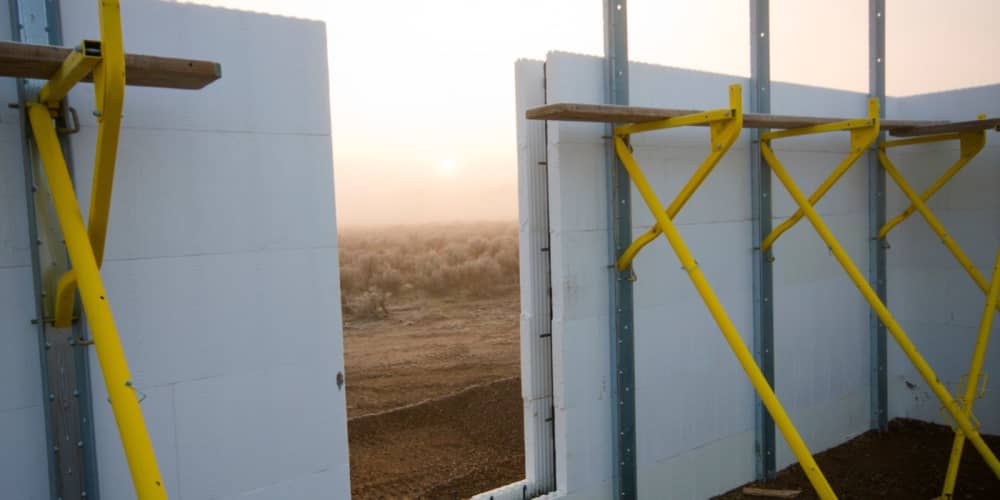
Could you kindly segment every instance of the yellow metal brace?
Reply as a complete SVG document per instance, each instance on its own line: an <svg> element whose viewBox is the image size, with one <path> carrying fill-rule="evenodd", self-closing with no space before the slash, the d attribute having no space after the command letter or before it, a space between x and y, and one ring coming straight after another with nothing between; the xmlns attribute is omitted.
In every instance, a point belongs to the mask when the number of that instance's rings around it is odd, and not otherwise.
<svg viewBox="0 0 1000 500"><path fill-rule="evenodd" d="M978 429L972 410L989 340L993 317L998 305L997 295L1000 289L1000 250L998 252L991 283L988 283L926 205L928 200L984 149L986 141L986 130L933 135L902 140L886 141L879 146L879 158L883 167L899 186L911 203L908 208L885 224L879 231L879 238L885 238L892 229L916 211L920 212L935 233L986 296L986 302L964 389L957 402L964 411L966 417ZM920 195L912 188L886 154L886 148L938 142L958 140L960 144L960 158ZM952 499L966 436L961 428L957 428L940 499ZM986 118L980 114L979 119Z"/></svg>
<svg viewBox="0 0 1000 500"><path fill-rule="evenodd" d="M673 219L715 167L739 136L742 125L742 114L737 118L737 105L742 106L742 95L733 96L731 93L730 98L732 109L712 111L651 122L622 126L615 129L615 136L624 138L631 134L648 131L690 125L709 124L711 149L710 153L666 210L666 217ZM658 223L634 241L618 259L617 266L620 271L625 271L642 248L654 240L662 233L661 227ZM730 87L730 92L740 92L739 86L734 89Z"/></svg>
<svg viewBox="0 0 1000 500"><path fill-rule="evenodd" d="M102 260L125 88L125 63L118 0L99 0L101 42L86 41L65 60L61 68L40 91L39 102L28 104L28 115L73 268L60 279L57 288L56 327L68 326L72 320L74 293L78 287L109 396L137 496L140 500L158 500L167 498L155 456L99 271ZM78 202L53 123L53 114L70 88L92 71L94 82L98 133L95 157L89 226L84 226Z"/></svg>
<svg viewBox="0 0 1000 500"><path fill-rule="evenodd" d="M858 160L877 137L879 132L878 120L879 104L877 99L870 99L868 103L868 119L850 120L795 129L775 131L762 134L761 141L768 141L773 139L828 132L850 130L851 152L822 183L808 199L811 204L815 205L829 190ZM765 252L770 249L779 236L796 224L804 216L804 211L800 208L790 217L773 230L761 243L761 250Z"/></svg>
<svg viewBox="0 0 1000 500"><path fill-rule="evenodd" d="M938 237L984 294L988 292L989 284L979 271L927 206L925 202L952 178L984 148L986 139L986 131L972 131L953 134L946 134L903 140L885 142L879 146L878 156L882 167L897 184L912 204L880 229L879 238L885 238L892 229L915 211L921 214ZM924 143L945 141L946 140L960 140L961 157L953 165L922 194L918 194L902 175L888 156L886 148Z"/></svg>
<svg viewBox="0 0 1000 500"><path fill-rule="evenodd" d="M964 408L966 416L971 418L978 383L984 361L995 312L998 302L998 294L1000 294L1000 249L998 249L992 276L992 280L987 296L967 379L965 389L960 402ZM965 440L965 436L960 429L956 429L955 436L943 487L941 499L950 500L953 495Z"/></svg>
<svg viewBox="0 0 1000 500"><path fill-rule="evenodd" d="M763 134L761 140L761 153L775 174L786 188L827 246L900 347L961 430L965 437L971 442L997 476L1000 477L1000 463L976 429L971 419L940 381L896 320L825 224L810 202L785 169L770 146L770 140L777 137L769 134ZM921 213L926 210L919 198L910 198ZM878 129L877 117L874 126ZM880 156L884 156L884 151L880 151Z"/></svg>
<svg viewBox="0 0 1000 500"><path fill-rule="evenodd" d="M657 222L656 226L640 238L623 254L618 263L619 268L626 268L640 248L661 232L665 236L744 371L783 435L819 496L824 500L837 498L790 419L704 276L671 219L679 210L733 143L741 130L743 117L741 89L738 84L729 88L730 109L666 119L662 121L617 127L614 132L615 150L647 206ZM666 211L662 205L633 156L626 141L629 134L685 125L707 124L711 126L712 152Z"/></svg>

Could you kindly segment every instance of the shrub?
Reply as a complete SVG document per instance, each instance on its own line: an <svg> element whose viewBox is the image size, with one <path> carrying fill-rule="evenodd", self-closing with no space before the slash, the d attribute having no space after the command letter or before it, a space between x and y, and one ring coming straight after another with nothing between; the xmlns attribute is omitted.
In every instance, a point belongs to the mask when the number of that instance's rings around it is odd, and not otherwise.
<svg viewBox="0 0 1000 500"><path fill-rule="evenodd" d="M512 223L429 225L346 229L339 232L341 288L346 313L359 317L381 317L389 313L387 303L392 298L406 294L436 296L469 296L486 297L498 294L518 286L518 227Z"/></svg>

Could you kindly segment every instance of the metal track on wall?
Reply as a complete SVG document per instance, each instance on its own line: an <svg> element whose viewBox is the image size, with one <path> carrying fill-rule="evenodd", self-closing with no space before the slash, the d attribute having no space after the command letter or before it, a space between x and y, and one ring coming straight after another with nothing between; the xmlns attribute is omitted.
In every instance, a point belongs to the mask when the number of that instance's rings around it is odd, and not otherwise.
<svg viewBox="0 0 1000 500"><path fill-rule="evenodd" d="M35 99L45 80L18 79L16 83L22 119L21 124L30 249L33 273L35 311L42 377L42 392L45 408L50 486L50 497L99 499L88 358L86 333L82 323L76 320L70 327L56 328L51 323L54 313L54 298L44 290L55 290L55 282L70 266L52 201L26 118L26 103ZM9 0L13 41L46 45L62 45L60 10L58 0ZM72 165L67 135L61 135L60 140L67 163ZM57 123L62 130L71 131L70 123Z"/></svg>
<svg viewBox="0 0 1000 500"><path fill-rule="evenodd" d="M879 231L886 223L886 174L879 162L874 146L868 154L868 206L869 260L868 279L882 303L887 303L886 257L886 240L879 238ZM869 315L870 345L870 363L871 419L870 428L885 431L888 426L886 352L886 328L873 309ZM870 97L877 98L881 104L885 102L885 0L869 0L869 69ZM878 143L885 141L885 133L881 132ZM885 117L885 105L880 110L880 117Z"/></svg>
<svg viewBox="0 0 1000 500"><path fill-rule="evenodd" d="M628 499L637 498L634 329L632 266L621 272L614 264L631 243L631 185L629 177L617 156L611 139L613 127L609 125L606 152L609 258L610 334L611 374L613 392L610 399L612 403L612 430L615 442L613 449L613 485L616 499ZM622 105L628 104L629 90L627 19L627 0L604 0L604 29L607 103Z"/></svg>
<svg viewBox="0 0 1000 500"><path fill-rule="evenodd" d="M750 157L751 179L753 271L753 327L754 355L769 385L775 387L774 368L772 251L763 249L763 241L772 232L771 171L762 160L760 149L760 135L768 129L751 129ZM750 109L756 113L770 113L769 0L750 0L751 74ZM776 472L775 441L775 423L759 398L755 393L755 452L756 476L759 480L773 478Z"/></svg>

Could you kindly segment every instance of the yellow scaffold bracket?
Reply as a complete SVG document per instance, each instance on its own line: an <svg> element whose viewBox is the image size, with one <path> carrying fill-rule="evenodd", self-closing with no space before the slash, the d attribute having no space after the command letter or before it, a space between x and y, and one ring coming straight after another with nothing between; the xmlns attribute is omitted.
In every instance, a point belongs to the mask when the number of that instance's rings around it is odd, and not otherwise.
<svg viewBox="0 0 1000 500"><path fill-rule="evenodd" d="M60 68L40 91L38 101L27 104L27 114L73 269L60 278L56 290L55 327L65 327L72 323L74 295L78 288L102 372L137 497L141 500L159 500L167 498L159 469L140 406L100 273L123 106L125 83L125 55L123 47L119 2L115 0L98 0L101 41L85 41L65 59ZM52 118L62 106L61 102L73 86L88 75L93 75L98 128L88 226L84 225L79 204Z"/></svg>
<svg viewBox="0 0 1000 500"><path fill-rule="evenodd" d="M879 238L885 238L891 230L914 212L919 212L936 235L984 294L988 293L989 283L947 231L939 220L927 206L926 202L948 182L980 152L984 149L986 141L986 130L980 130L928 136L902 140L888 141L880 144L878 151L879 160L886 173L891 177L911 203L909 207L884 225L879 232ZM960 140L960 158L939 178L920 195L912 187L889 157L885 149L916 144L939 142L949 140ZM984 119L986 115L980 115L979 119Z"/></svg>
<svg viewBox="0 0 1000 500"><path fill-rule="evenodd" d="M880 149L955 140L960 141L960 157L950 168L919 196L921 201L925 203L984 149L986 142L986 130L979 130L935 135L898 140L886 141L880 144ZM879 231L878 237L883 240L894 227L905 220L918 209L912 204L902 212L888 221ZM978 115L980 120L985 119L986 115Z"/></svg>
<svg viewBox="0 0 1000 500"><path fill-rule="evenodd" d="M740 85L729 87L730 109L673 118L657 122L628 125L616 128L614 136L615 151L656 222L656 226L633 244L632 250L624 260L619 260L619 268L626 268L638 249L651 240L648 235L664 235L719 328L724 338L780 431L821 499L825 500L837 498L791 420L788 416L727 313L709 284L672 220L674 216L738 137L743 118ZM684 125L696 125L708 123L712 126L712 152L677 196L669 209L665 210L632 154L626 140L628 134Z"/></svg>
<svg viewBox="0 0 1000 500"><path fill-rule="evenodd" d="M877 99L869 99L868 104L868 117L864 119L849 120L794 129L774 131L761 134L761 149L767 147L770 151L770 141L774 139L813 134L841 131L850 131L850 142L851 148L849 154L819 186L807 200L814 206L847 172L868 149L877 138L879 133L879 103ZM778 237L788 230L801 220L804 215L804 211L800 208L789 218L776 227L764 239L761 244L761 250L765 252L771 248Z"/></svg>
<svg viewBox="0 0 1000 500"><path fill-rule="evenodd" d="M666 209L666 216L673 219L738 138L742 128L743 111L741 89L739 85L734 85L729 88L729 108L655 121L616 127L614 131L615 143L622 142L623 146L629 135L637 133L684 126L709 124L710 128L710 139L711 151L685 186ZM639 237L622 253L617 262L618 271L623 271L628 268L635 257L642 248L657 238L662 231L658 223Z"/></svg>
<svg viewBox="0 0 1000 500"><path fill-rule="evenodd" d="M773 172L799 206L800 210L809 221L853 283L868 303L879 319L924 380L927 385L943 405L962 433L973 445L993 472L1000 478L1000 462L978 432L974 422L964 407L952 395L920 353L897 321L868 282L864 274L860 271L829 229L813 206L813 201L807 198L775 155L767 141L762 135L761 154ZM910 199L923 214L926 208L915 194ZM874 106L877 112L877 102L869 104L869 114ZM884 157L884 150L879 150L880 157ZM996 303L988 304L991 309L995 308ZM888 166L886 170L893 175ZM852 143L852 149L857 146Z"/></svg>

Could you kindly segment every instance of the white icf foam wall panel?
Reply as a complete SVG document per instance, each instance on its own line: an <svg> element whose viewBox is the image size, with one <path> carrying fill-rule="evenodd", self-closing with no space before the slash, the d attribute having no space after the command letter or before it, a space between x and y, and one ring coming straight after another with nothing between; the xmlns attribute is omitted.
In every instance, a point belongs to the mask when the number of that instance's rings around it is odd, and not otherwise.
<svg viewBox="0 0 1000 500"><path fill-rule="evenodd" d="M954 391L964 384L984 307L984 295L933 232L918 212L889 233L888 267L889 303L900 322L945 385ZM987 132L986 148L928 202L929 207L988 282L991 276L997 249L1000 242L1000 134ZM901 98L892 103L892 115L904 118L930 117L938 119L969 120L982 113L992 116L1000 115L1000 85L988 86ZM951 420L940 411L940 404L902 352L891 341L888 356L889 417L910 417L947 424ZM889 150L890 157L917 192L922 192L960 156L957 141ZM983 371L993 380L983 398L975 402L974 412L982 424L982 432L1000 434L1000 392L995 388L1000 372L1000 323L995 321ZM888 216L894 216L909 206L908 200L889 178L887 185Z"/></svg>
<svg viewBox="0 0 1000 500"><path fill-rule="evenodd" d="M49 484L44 411L37 329L30 321L35 318L35 305L21 141L20 112L4 105L0 109L0 255L0 355L0 487L4 497L33 500L49 499ZM15 79L3 78L0 82L0 103L18 102ZM10 40L9 8L0 9L0 40Z"/></svg>
<svg viewBox="0 0 1000 500"><path fill-rule="evenodd" d="M127 88L103 275L116 320L168 493L176 499L294 498L348 498L349 486L344 392L335 380L343 365L325 30L323 23L180 3L147 0L122 3L125 48L130 52L215 60L222 64L223 78L200 91ZM19 356L30 381L17 397L2 398L2 405L16 402L11 412L0 406L4 439L35 440L22 457L43 456L44 436L30 438L42 424L34 338L24 313L4 310L0 321L17 323L20 355L5 347L3 356ZM91 361L101 498L114 500L135 497L96 355ZM5 182L21 169L19 162L4 162L1 199L15 211L16 231L3 230L0 273L10 273L0 287L17 280L22 291L31 289L20 182ZM92 85L80 85L69 95L82 120L82 130L71 138L81 205L88 208L95 136ZM70 42L99 35L97 14L94 2L62 2L63 35ZM17 115L4 111L0 140L16 151L19 142L9 123ZM9 436L6 421L24 421L25 435ZM30 294L1 307L30 310ZM43 457L36 470L21 477L46 480ZM13 85L4 82L3 93L13 95ZM0 455L12 449L5 442ZM1 466L3 474L18 472Z"/></svg>
<svg viewBox="0 0 1000 500"><path fill-rule="evenodd" d="M754 478L752 389L668 244L661 238L647 247L635 260L636 371L639 492L645 498L705 498ZM603 125L552 121L547 128L548 206L551 244L553 392L555 406L557 494L580 498L608 498L611 493L611 424L609 347L607 225ZM812 452L819 452L866 431L869 425L869 307L805 218L776 242L774 269L776 392ZM752 342L751 226L748 134L744 134L675 220L679 229L747 345ZM727 106L727 85L747 82L744 78L634 63L629 66L632 105L711 110ZM709 151L707 129L689 128L632 136L636 158L664 203L670 201ZM861 158L816 207L860 270L867 270L867 157ZM519 71L519 93L530 82L544 81L546 102L603 102L603 64L599 58L550 52L543 76ZM774 140L775 151L802 190L811 193L849 151L848 133ZM866 115L865 94L778 83L772 86L772 112L786 114L857 117ZM989 274L998 236L997 203L987 190L956 203L975 206L948 219L964 229L983 274ZM991 110L975 107L990 96L958 91L949 110L969 105L952 116L933 106L937 96L888 100L890 116L955 120ZM975 328L951 322L950 330L966 337L957 359L947 345L928 342L918 330L912 336L937 369L956 362L964 374ZM899 397L902 376L915 377L895 352L890 361L891 414L927 417L919 405ZM932 277L919 291L899 280L897 267L890 268L889 295L897 300L925 300L923 295L936 293ZM798 208L776 177L772 189L775 227ZM641 234L655 222L633 189L633 235ZM983 295L969 284L967 324L977 324ZM783 467L796 461L779 433L777 465ZM904 265L897 255L895 248L889 254L890 266ZM890 196L890 215L905 207ZM976 232L976 222L989 226L988 237ZM522 212L526 195L535 196L521 183ZM983 415L990 416L994 403L983 403ZM912 250L914 257L944 250ZM965 181L967 190L977 188L974 176ZM532 123L519 116L519 126L523 131ZM993 149L977 162L988 162Z"/></svg>
<svg viewBox="0 0 1000 500"><path fill-rule="evenodd" d="M526 110L545 103L544 65L541 61L520 60L515 63L516 96L515 109L517 120L519 213L520 300L521 306L520 329L521 378L524 409L525 479L475 496L475 500L517 500L527 497L531 498L553 490L555 484L553 423L550 279L546 143L546 122L523 120Z"/></svg>

